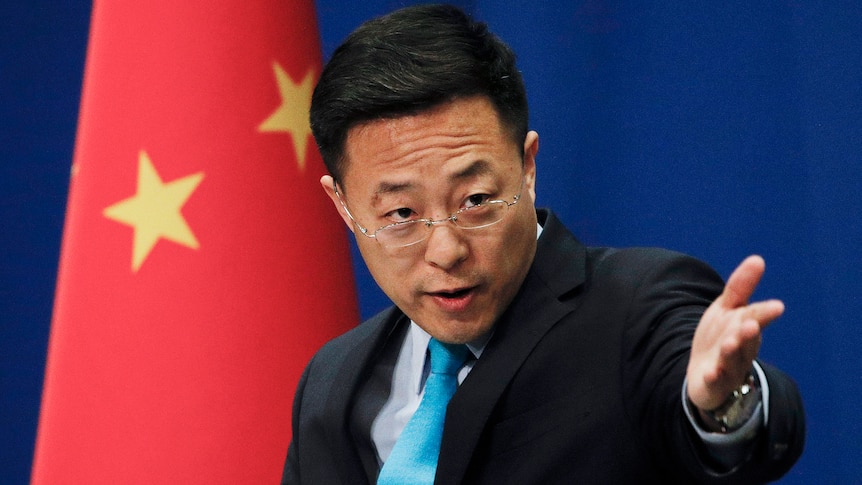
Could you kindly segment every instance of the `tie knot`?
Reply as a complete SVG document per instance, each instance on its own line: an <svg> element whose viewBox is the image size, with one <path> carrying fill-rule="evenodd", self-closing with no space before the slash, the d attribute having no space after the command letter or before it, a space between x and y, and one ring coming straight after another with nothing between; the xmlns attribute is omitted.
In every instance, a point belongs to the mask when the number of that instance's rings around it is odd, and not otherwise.
<svg viewBox="0 0 862 485"><path fill-rule="evenodd" d="M469 350L465 344L450 344L444 343L432 338L429 342L429 346L431 365L431 372L437 374L445 374L452 375L456 374L461 367L466 361L469 354Z"/></svg>

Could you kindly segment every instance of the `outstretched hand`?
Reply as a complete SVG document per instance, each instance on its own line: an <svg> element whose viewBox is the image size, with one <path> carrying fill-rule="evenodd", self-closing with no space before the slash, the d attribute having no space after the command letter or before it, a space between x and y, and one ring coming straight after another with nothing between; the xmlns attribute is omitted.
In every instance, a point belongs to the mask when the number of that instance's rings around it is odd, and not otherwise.
<svg viewBox="0 0 862 485"><path fill-rule="evenodd" d="M784 312L784 304L778 300L770 300L748 304L748 302L764 272L766 262L759 256L749 256L734 271L729 278L723 292L708 308L701 318L694 336L687 372L687 394L692 403L701 410L711 410L720 406L736 387L743 383L760 348L762 330Z"/></svg>

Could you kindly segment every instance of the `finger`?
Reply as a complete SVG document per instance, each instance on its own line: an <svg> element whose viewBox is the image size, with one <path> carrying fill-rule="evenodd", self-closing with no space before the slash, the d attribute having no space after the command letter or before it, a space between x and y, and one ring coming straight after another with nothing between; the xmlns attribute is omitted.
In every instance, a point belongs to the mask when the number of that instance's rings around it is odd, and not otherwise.
<svg viewBox="0 0 862 485"><path fill-rule="evenodd" d="M761 329L764 328L783 314L785 307L782 301L775 299L753 303L747 306L745 313L747 318L757 322Z"/></svg>
<svg viewBox="0 0 862 485"><path fill-rule="evenodd" d="M729 278L722 294L722 301L724 306L728 308L735 308L746 305L748 300L752 295L764 272L765 268L765 263L762 257L756 255L752 255L745 259L733 272Z"/></svg>
<svg viewBox="0 0 862 485"><path fill-rule="evenodd" d="M741 322L738 331L727 336L720 349L720 358L725 361L730 362L738 361L745 367L744 372L750 366L751 362L757 354L761 341L761 326L755 319L747 319Z"/></svg>
<svg viewBox="0 0 862 485"><path fill-rule="evenodd" d="M784 306L782 302L777 299L753 304L745 308L741 318L736 325L731 325L726 333L722 338L719 349L720 367L730 369L732 374L746 371L757 354L762 340L762 330L771 322L780 316L783 311ZM741 370L737 372L732 369L741 366Z"/></svg>

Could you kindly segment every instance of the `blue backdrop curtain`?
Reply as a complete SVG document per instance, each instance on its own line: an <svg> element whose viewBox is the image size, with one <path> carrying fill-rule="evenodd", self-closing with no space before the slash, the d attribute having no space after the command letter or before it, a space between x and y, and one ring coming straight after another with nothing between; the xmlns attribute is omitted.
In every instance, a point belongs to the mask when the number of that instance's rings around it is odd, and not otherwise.
<svg viewBox="0 0 862 485"><path fill-rule="evenodd" d="M580 0L569 2L520 2L501 0L457 3L484 21L516 50L529 93L532 129L539 131L538 205L552 207L584 242L596 245L669 247L704 259L725 276L749 253L763 254L768 272L756 296L784 298L788 312L766 332L761 356L792 374L801 385L809 421L808 445L800 462L781 483L849 483L862 477L862 427L858 404L862 391L862 333L857 322L862 309L860 158L862 147L862 10L856 1L677 2ZM0 325L0 473L3 483L27 483L34 440L86 44L90 3L41 1L7 2L0 8ZM359 22L410 2L317 0L318 17L326 57ZM388 304L353 251L362 315L368 317Z"/></svg>

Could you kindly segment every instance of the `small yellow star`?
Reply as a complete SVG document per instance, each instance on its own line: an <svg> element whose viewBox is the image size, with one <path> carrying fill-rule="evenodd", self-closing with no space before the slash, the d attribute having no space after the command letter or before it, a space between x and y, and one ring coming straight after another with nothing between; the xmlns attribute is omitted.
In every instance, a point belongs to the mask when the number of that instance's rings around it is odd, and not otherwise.
<svg viewBox="0 0 862 485"><path fill-rule="evenodd" d="M134 227L134 234L132 264L132 271L137 272L159 239L163 238L193 249L199 249L198 242L180 211L185 203L203 179L204 173L200 172L177 179L168 183L163 183L146 152L140 151L139 158L137 192L134 196L116 203L104 209L103 214L107 218Z"/></svg>
<svg viewBox="0 0 862 485"><path fill-rule="evenodd" d="M301 83L296 84L278 63L274 61L273 68L282 102L280 106L257 128L261 132L289 132L292 137L297 157L297 161L300 171L304 171L308 137L311 133L309 118L309 113L314 83L314 70L308 71Z"/></svg>

